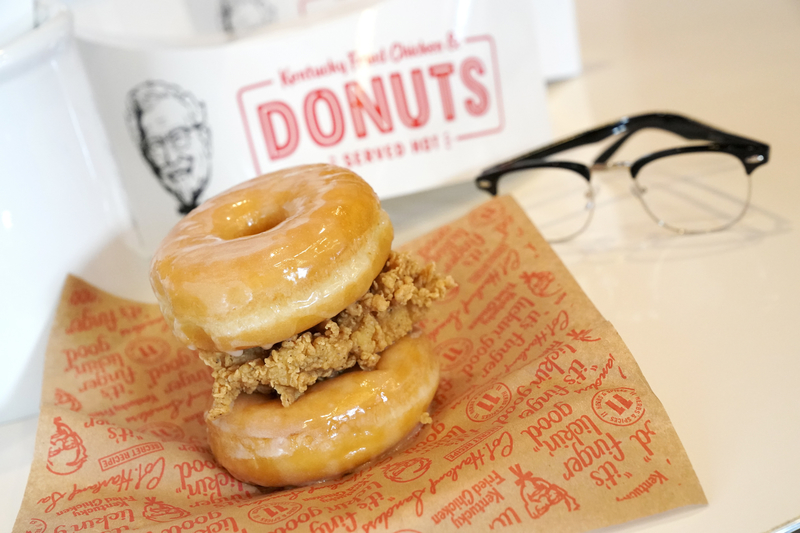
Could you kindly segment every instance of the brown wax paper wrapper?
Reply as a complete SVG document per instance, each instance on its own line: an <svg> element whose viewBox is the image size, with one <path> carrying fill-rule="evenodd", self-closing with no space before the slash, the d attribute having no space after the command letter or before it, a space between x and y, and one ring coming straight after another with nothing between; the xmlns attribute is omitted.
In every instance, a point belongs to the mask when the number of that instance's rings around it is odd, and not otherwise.
<svg viewBox="0 0 800 533"><path fill-rule="evenodd" d="M602 317L512 199L500 197L405 247L453 276L460 285L421 324L435 346L442 365L442 379L430 411L433 419L406 446L343 478L309 486L267 492L235 480L215 462L207 446L203 414L210 399L210 373L195 354L175 340L156 306L124 300L103 292L72 276L67 280L48 346L35 456L15 532L126 531L157 532L406 532L474 530L581 532L706 501L694 471L664 409L614 328Z"/></svg>

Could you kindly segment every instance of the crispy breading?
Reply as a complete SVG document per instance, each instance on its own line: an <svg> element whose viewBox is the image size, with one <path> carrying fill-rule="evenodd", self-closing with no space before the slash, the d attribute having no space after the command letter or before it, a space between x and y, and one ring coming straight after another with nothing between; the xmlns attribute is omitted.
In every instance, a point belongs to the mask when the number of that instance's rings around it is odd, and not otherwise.
<svg viewBox="0 0 800 533"><path fill-rule="evenodd" d="M386 264L367 293L336 316L312 328L281 343L279 347L270 350L251 348L238 357L218 352L199 352L203 361L213 369L214 384L212 391L214 403L208 413L209 419L213 419L229 411L235 398L241 393L264 392L271 389L278 393L284 406L288 406L304 393L307 388L318 380L331 377L358 364L362 369L371 370L378 364L381 351L410 332L414 323L420 319L433 302L444 297L448 289L455 285L452 278L436 273L434 265L421 266L407 254L392 252Z"/></svg>

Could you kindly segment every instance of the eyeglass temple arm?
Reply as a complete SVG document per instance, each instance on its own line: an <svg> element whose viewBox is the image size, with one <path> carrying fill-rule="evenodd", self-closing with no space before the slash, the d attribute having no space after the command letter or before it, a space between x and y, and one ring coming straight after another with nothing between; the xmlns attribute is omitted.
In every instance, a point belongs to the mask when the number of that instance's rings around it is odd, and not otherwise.
<svg viewBox="0 0 800 533"><path fill-rule="evenodd" d="M736 144L749 148L755 153L763 155L765 162L768 155L768 146L763 143L725 132L680 115L661 113L654 113L630 118L624 135L598 156L594 162L595 165L606 163L631 136L638 131L648 128L655 128L669 131L690 140L702 140L722 144Z"/></svg>
<svg viewBox="0 0 800 533"><path fill-rule="evenodd" d="M515 167L524 162L542 159L567 150L589 144L601 141L616 133L613 129L614 125L607 125L590 130L569 138L553 143L516 157L512 159L484 170L483 174L495 173L502 170Z"/></svg>
<svg viewBox="0 0 800 533"><path fill-rule="evenodd" d="M492 173L516 166L521 162L545 158L570 149L601 141L613 135L624 134L621 138L608 148L596 159L595 164L607 162L626 140L635 132L647 128L657 128L672 132L691 140L706 140L711 142L741 144L752 148L753 152L762 154L765 162L770 148L765 144L721 131L683 116L667 113L650 113L636 116L623 118L617 122L605 125L540 148L485 170L483 174Z"/></svg>

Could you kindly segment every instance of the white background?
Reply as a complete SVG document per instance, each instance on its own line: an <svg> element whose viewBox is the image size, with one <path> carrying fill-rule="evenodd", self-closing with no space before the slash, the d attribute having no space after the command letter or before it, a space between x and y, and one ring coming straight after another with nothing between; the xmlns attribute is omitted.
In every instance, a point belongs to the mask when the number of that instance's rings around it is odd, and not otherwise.
<svg viewBox="0 0 800 533"><path fill-rule="evenodd" d="M674 0L580 0L576 2L585 72L578 78L550 86L548 98L555 135L565 135L630 114L654 110L675 110L733 132L772 144L772 161L754 174L753 208L739 225L724 233L692 237L673 236L656 227L632 197L625 176L613 174L598 175L599 205L591 227L574 241L555 248L597 307L619 330L669 414L695 468L709 500L708 506L679 510L606 529L615 533L764 532L800 515L800 453L800 396L797 392L797 377L800 373L800 346L796 335L800 306L800 98L800 4L795 0ZM466 187L455 187L385 203L403 241L462 213L481 198ZM14 520L32 455L35 419L4 426L0 434L0 529Z"/></svg>

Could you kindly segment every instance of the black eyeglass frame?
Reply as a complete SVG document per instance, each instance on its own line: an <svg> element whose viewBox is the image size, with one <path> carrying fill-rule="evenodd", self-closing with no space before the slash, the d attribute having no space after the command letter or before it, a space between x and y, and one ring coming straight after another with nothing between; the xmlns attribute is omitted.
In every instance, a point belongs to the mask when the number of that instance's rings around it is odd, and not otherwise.
<svg viewBox="0 0 800 533"><path fill-rule="evenodd" d="M660 151L639 158L630 165L629 169L634 182L640 169L646 164L663 157L692 152L719 152L731 154L741 161L748 176L758 167L769 161L769 145L720 130L687 117L671 113L649 113L620 119L620 120L545 146L486 169L475 179L476 187L494 196L498 194L498 181L507 173L519 170L542 168L564 168L578 172L590 183L592 170L608 168L607 162L635 132L648 128L660 129L674 133L688 140L708 141L710 144L679 147ZM610 146L597 157L591 167L576 162L543 160L548 157L570 149L602 141L620 133L622 137Z"/></svg>

